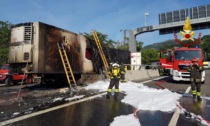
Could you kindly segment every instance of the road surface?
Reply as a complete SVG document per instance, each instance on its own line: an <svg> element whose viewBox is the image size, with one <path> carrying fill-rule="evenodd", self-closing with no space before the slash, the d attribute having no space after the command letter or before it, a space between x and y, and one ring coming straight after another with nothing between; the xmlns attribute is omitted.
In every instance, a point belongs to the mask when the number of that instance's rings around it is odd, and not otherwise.
<svg viewBox="0 0 210 126"><path fill-rule="evenodd" d="M122 115L127 115L135 112L135 108L131 106L120 101L124 97L124 93L120 93L120 98L117 100L113 99L106 99L105 95L106 93L101 94L97 94L83 98L79 100L48 108L41 111L33 112L32 114L28 114L9 120L2 121L0 124L5 124L17 126L26 126L31 125L38 126L42 125L43 126L47 125L54 126L108 126L114 121L114 117ZM190 90L189 91L190 84L185 82L172 82L169 77L163 77L162 79L145 81L141 83L150 87L161 89L166 88L174 92L177 92L181 94L187 94L179 99L180 105L182 110L184 110L185 114L174 114L177 112L166 112L156 111L140 110L136 112L136 116L142 126L158 126L156 125L164 126L168 126L172 121L174 125L181 126L195 126L199 125L199 121L188 117L194 113L194 116L200 115L204 120L210 120L210 91L209 93L210 85L210 72L208 69L206 72L206 80L201 89L202 93L203 100L200 102L194 101L189 94ZM174 115L178 115L177 122ZM151 98L147 100L152 100Z"/></svg>

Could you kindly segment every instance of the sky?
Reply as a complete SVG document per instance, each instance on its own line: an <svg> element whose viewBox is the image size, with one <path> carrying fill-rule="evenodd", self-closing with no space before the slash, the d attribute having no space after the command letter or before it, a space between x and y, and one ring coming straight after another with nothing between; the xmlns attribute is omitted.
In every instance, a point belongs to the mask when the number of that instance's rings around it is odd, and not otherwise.
<svg viewBox="0 0 210 126"><path fill-rule="evenodd" d="M145 20L144 13L148 12L149 14L146 19L146 24L155 26L159 24L158 19L158 14L192 7L210 4L210 0L145 0L1 0L0 9L0 21L7 21L13 24L23 23L28 22L43 22L52 25L77 33L85 33L83 32L91 33L92 29L102 33L107 34L109 39L116 41L123 42L123 32L119 32L126 29L129 30L134 29L145 26ZM160 36L158 31L142 34L137 36L137 41L145 42L143 46L167 40L168 39L174 39L172 34ZM201 30L202 35L209 34L209 30Z"/></svg>

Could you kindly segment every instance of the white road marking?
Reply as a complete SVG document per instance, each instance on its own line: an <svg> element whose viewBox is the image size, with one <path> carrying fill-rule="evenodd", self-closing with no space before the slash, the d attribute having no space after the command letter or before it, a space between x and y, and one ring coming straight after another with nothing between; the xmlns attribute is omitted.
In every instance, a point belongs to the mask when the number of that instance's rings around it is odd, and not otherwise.
<svg viewBox="0 0 210 126"><path fill-rule="evenodd" d="M168 126L176 126L179 116L181 112L179 108L176 108L175 112L172 117L172 118L169 123Z"/></svg>
<svg viewBox="0 0 210 126"><path fill-rule="evenodd" d="M106 94L106 92L104 92L104 93L92 96L76 101L75 101L68 103L58 106L44 110L43 110L36 112L35 112L31 114L26 115L12 119L6 121L0 122L0 126L7 125L13 123L29 118L39 115L52 111L66 107L77 103L83 102L89 100L91 100L98 97L102 97L101 96Z"/></svg>
<svg viewBox="0 0 210 126"><path fill-rule="evenodd" d="M181 110L177 107L170 121L168 126L176 126L177 122L181 112ZM190 89L191 91L191 86L190 86L186 89L185 93L189 93Z"/></svg>
<svg viewBox="0 0 210 126"><path fill-rule="evenodd" d="M189 93L190 89L191 91L191 86L189 86L185 92L185 93Z"/></svg>

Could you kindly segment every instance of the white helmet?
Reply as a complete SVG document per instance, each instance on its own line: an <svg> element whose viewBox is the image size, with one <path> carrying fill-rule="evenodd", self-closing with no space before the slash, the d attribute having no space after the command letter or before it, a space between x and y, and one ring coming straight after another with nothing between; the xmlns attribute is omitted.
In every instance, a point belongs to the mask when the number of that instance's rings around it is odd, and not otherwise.
<svg viewBox="0 0 210 126"><path fill-rule="evenodd" d="M119 64L115 63L114 64L113 62L112 67L119 67Z"/></svg>

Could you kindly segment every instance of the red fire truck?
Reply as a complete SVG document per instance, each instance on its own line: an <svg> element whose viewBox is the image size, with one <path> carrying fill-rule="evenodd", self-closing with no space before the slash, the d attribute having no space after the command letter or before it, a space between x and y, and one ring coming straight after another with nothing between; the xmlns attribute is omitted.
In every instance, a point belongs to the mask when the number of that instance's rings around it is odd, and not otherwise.
<svg viewBox="0 0 210 126"><path fill-rule="evenodd" d="M22 81L23 78L24 82L24 83L28 83L29 84L33 83L33 75L31 76L24 75L22 72L22 74L18 73L12 73L11 75L10 71L10 67L9 64L3 64L0 70L0 82L4 83L8 86L9 86L13 84L17 84Z"/></svg>
<svg viewBox="0 0 210 126"><path fill-rule="evenodd" d="M173 60L173 55L171 54L173 54L172 50L166 49L168 50L161 50L160 53L160 58L159 62L160 62L159 74L162 75L169 75L173 74L171 72L173 68L173 63L172 58Z"/></svg>
<svg viewBox="0 0 210 126"><path fill-rule="evenodd" d="M198 64L202 66L203 66L204 57L204 53L202 49L200 48L180 47L182 48L176 48L173 52L172 60L173 62L172 79L175 81L190 81L190 74L186 69L190 66L192 58L197 58L198 60ZM203 71L202 74L202 82L204 82L205 78L205 71Z"/></svg>

